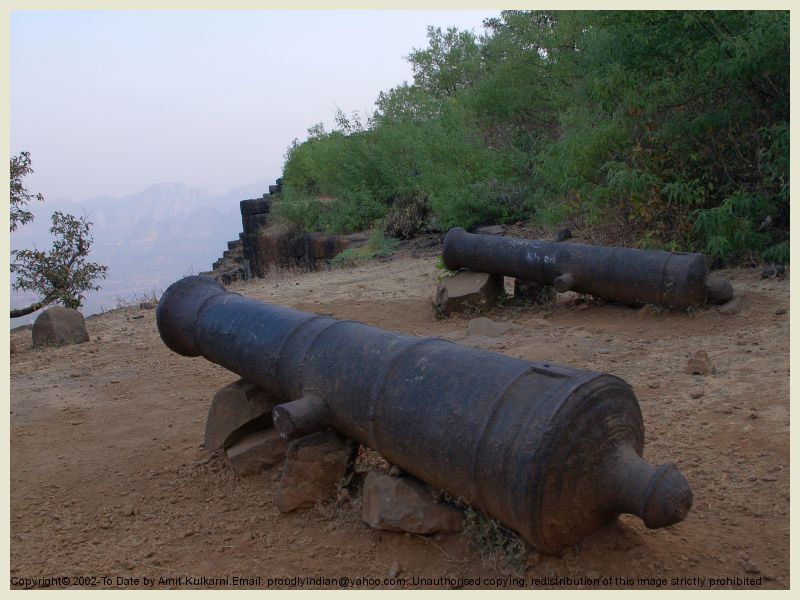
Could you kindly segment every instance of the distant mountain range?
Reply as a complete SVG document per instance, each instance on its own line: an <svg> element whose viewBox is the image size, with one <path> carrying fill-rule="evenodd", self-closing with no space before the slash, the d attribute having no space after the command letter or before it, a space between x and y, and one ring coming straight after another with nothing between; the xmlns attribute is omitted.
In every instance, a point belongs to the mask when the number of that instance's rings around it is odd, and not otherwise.
<svg viewBox="0 0 800 600"><path fill-rule="evenodd" d="M109 266L109 278L100 282L101 291L87 293L82 310L85 316L109 309L153 291L159 292L181 276L208 270L225 249L227 241L237 239L242 229L239 200L261 197L273 180L264 179L232 190L224 195L213 195L206 191L176 183L162 183L153 185L136 194L119 198L104 196L78 202L58 199L33 204L30 208L35 216L34 221L20 228L11 235L11 249L33 248L48 249L53 242L49 232L50 215L57 210L79 216L85 214L92 223L93 242L89 260ZM11 290L11 308L27 306L37 299L33 295ZM33 322L39 313L12 320L11 327Z"/></svg>

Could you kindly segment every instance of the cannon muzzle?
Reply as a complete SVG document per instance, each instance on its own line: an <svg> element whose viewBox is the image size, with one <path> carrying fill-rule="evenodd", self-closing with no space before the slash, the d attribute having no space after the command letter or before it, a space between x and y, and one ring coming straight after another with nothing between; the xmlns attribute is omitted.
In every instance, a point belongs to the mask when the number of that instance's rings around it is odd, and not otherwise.
<svg viewBox="0 0 800 600"><path fill-rule="evenodd" d="M461 228L452 228L446 235L443 246L443 262L449 270L466 269L515 277L521 280L552 286L559 292L575 291L627 304L655 304L682 309L703 304L708 298L716 302L726 302L734 293L729 283L723 291L708 281L707 260L703 254L648 250L569 243L529 240L482 234L470 234Z"/></svg>
<svg viewBox="0 0 800 600"><path fill-rule="evenodd" d="M521 360L439 339L404 336L352 321L343 321L255 301L230 292L208 277L191 276L174 283L164 292L157 310L157 324L163 340L174 351L189 356L201 355L251 381L283 402L273 412L275 427L288 438L330 427L380 453L391 463L496 518L542 551L554 553L574 543L621 512L639 515L650 528L675 524L685 517L692 504L691 488L673 464L654 467L642 459L644 435L641 411L630 386L613 375Z"/></svg>

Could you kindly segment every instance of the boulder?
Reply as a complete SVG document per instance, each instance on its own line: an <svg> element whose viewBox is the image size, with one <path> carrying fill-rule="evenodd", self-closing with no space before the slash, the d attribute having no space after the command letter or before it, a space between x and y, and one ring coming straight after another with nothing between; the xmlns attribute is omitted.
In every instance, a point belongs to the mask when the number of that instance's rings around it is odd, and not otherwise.
<svg viewBox="0 0 800 600"><path fill-rule="evenodd" d="M229 462L239 475L244 476L255 475L273 466L282 462L285 458L288 443L274 428L270 427L246 435L234 444L226 449L225 452Z"/></svg>
<svg viewBox="0 0 800 600"><path fill-rule="evenodd" d="M275 498L278 511L285 513L300 508L309 508L314 506L317 501L334 497L336 490L336 484L346 475L354 460L358 445L334 431L330 430L309 435L292 442L288 448L281 478Z"/></svg>
<svg viewBox="0 0 800 600"><path fill-rule="evenodd" d="M715 370L706 351L702 350L698 350L687 362L686 369L686 373L697 375L707 375L715 372Z"/></svg>
<svg viewBox="0 0 800 600"><path fill-rule="evenodd" d="M480 311L487 310L493 306L503 290L503 275L491 274L465 270L461 270L453 276L442 280L437 287L434 305L439 314L444 315L460 312L472 307Z"/></svg>
<svg viewBox="0 0 800 600"><path fill-rule="evenodd" d="M462 531L464 517L462 511L436 502L432 494L425 484L409 476L395 477L380 471L373 470L368 474L364 483L363 494L362 520L372 528L394 531L401 531L420 534L431 534L439 532L449 533Z"/></svg>
<svg viewBox="0 0 800 600"><path fill-rule="evenodd" d="M481 317L470 320L467 326L467 331L469 336L475 336L498 337L503 335L514 329L518 328L516 324L495 322L485 317Z"/></svg>
<svg viewBox="0 0 800 600"><path fill-rule="evenodd" d="M218 390L213 397L206 424L204 444L207 451L212 452L230 446L250 432L268 427L272 424L271 412L275 405L279 403L253 383L241 379Z"/></svg>
<svg viewBox="0 0 800 600"><path fill-rule="evenodd" d="M707 302L718 304L723 304L731 300L734 295L734 290L731 283L725 279L716 277L707 279L706 286L706 298Z"/></svg>
<svg viewBox="0 0 800 600"><path fill-rule="evenodd" d="M61 346L73 344L78 344L89 341L89 336L83 315L79 311L63 307L53 307L46 310L39 315L34 323L32 334L33 346L40 346L50 345L55 346Z"/></svg>

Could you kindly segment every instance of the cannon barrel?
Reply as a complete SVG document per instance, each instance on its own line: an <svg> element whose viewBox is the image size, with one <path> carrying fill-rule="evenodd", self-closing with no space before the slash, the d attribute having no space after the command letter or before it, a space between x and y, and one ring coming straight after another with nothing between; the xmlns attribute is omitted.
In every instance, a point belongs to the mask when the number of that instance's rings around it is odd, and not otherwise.
<svg viewBox="0 0 800 600"><path fill-rule="evenodd" d="M443 247L443 262L449 270L467 269L510 276L544 285L553 285L558 292L572 291L584 293L627 304L656 304L683 309L703 304L708 296L719 302L728 301L732 295L732 288L718 299L712 290L707 292L708 266L703 254L633 249L629 248L597 246L582 244L529 240L481 234L470 234L461 228L452 228L446 235Z"/></svg>
<svg viewBox="0 0 800 600"><path fill-rule="evenodd" d="M380 452L389 462L496 518L542 551L555 552L574 543L621 512L638 515L651 529L682 521L692 504L692 489L674 465L651 466L641 458L645 438L640 408L630 386L616 376L543 363L534 363L433 338L418 338L397 334L356 322L339 320L260 302L228 291L209 277L189 276L169 286L157 307L157 323L162 339L170 349L187 356L202 356L254 383L283 402L272 412L276 429L291 438L329 427Z"/></svg>

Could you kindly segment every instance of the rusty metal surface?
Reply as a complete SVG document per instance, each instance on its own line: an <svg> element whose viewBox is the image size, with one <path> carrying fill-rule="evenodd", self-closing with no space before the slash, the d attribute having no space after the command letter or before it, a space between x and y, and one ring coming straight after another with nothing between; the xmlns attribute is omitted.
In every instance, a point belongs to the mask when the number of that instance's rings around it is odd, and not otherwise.
<svg viewBox="0 0 800 600"><path fill-rule="evenodd" d="M517 532L543 552L556 552L574 543L622 511L638 515L652 528L682 521L692 504L692 491L673 465L652 466L641 459L644 437L641 410L629 385L615 376L543 363L533 363L441 340L400 335L352 321L341 321L252 300L227 291L210 277L191 276L174 283L164 293L157 309L157 323L162 339L173 351L190 356L200 355L239 374L285 402L274 410L276 428L296 436L329 426L381 453L389 462L485 512Z"/></svg>
<svg viewBox="0 0 800 600"><path fill-rule="evenodd" d="M642 250L630 248L597 246L583 244L540 241L479 234L470 234L461 228L452 228L446 236L443 247L443 261L449 270L465 269L500 274L555 287L560 292L571 290L627 304L656 304L682 309L703 304L706 299L707 262L703 254Z"/></svg>

